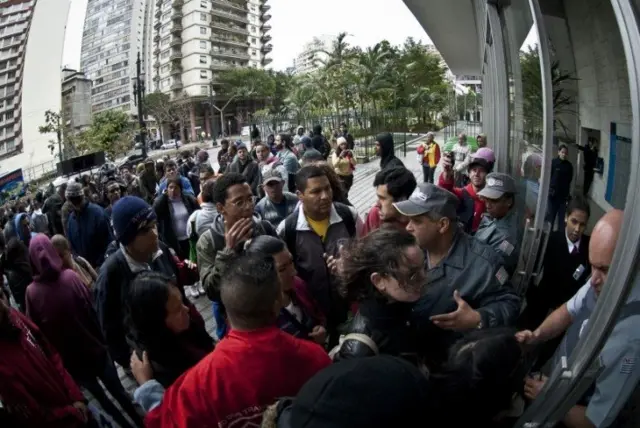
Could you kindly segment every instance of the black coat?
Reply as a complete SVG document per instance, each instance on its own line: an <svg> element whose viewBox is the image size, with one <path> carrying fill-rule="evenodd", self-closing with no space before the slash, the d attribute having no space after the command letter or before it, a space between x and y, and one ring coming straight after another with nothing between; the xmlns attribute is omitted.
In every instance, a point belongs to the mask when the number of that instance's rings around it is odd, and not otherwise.
<svg viewBox="0 0 640 428"><path fill-rule="evenodd" d="M243 164L240 163L239 159L229 165L226 172L237 173L244 175L247 181L251 188L252 192L254 196L259 196L259 189L262 179L261 175L260 168L257 162L251 159L247 163Z"/></svg>
<svg viewBox="0 0 640 428"><path fill-rule="evenodd" d="M161 240L177 253L180 253L180 249L177 237L173 226L172 213L168 196L166 194L162 194L154 201L153 208L157 216L158 232ZM197 200L191 195L182 193L181 197L189 215L199 208Z"/></svg>

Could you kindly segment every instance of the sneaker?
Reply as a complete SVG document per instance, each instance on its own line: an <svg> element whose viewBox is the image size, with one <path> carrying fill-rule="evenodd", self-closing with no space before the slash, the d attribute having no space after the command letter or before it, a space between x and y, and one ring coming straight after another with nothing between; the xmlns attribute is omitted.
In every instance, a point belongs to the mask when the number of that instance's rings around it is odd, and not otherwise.
<svg viewBox="0 0 640 428"><path fill-rule="evenodd" d="M199 295L205 295L205 291L201 282L200 281L197 285L197 289L199 293Z"/></svg>
<svg viewBox="0 0 640 428"><path fill-rule="evenodd" d="M194 297L192 298L198 297L197 291L195 291L193 286L185 286L184 288L186 297Z"/></svg>

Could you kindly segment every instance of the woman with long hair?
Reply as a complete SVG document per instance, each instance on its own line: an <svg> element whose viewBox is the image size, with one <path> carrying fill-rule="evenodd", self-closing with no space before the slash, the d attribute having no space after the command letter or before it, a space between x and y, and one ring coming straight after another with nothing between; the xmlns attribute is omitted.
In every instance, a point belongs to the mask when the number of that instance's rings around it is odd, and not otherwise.
<svg viewBox="0 0 640 428"><path fill-rule="evenodd" d="M246 252L273 256L282 288L283 304L277 322L280 329L300 338L312 340L323 346L326 338L326 331L323 325L325 321L323 316L308 291L306 283L297 275L291 254L282 240L272 236L262 235L248 241L245 248Z"/></svg>
<svg viewBox="0 0 640 428"><path fill-rule="evenodd" d="M412 303L419 299L421 288L425 282L424 255L412 235L403 230L381 228L374 231L366 236L349 242L342 250L337 271L342 283L342 293L349 302L358 302L358 311L355 315L340 347L335 354L337 359L372 356L380 353L405 357L417 365L419 360L415 335L410 320ZM363 335L369 339L362 340Z"/></svg>
<svg viewBox="0 0 640 428"><path fill-rule="evenodd" d="M128 339L139 359L143 359L142 354L146 352L154 372L154 378L165 387L169 386L183 373L198 362L214 349L214 342L205 329L204 321L195 308L182 294L172 279L158 272L146 271L139 274L132 284L128 298L128 312L127 321L129 329Z"/></svg>

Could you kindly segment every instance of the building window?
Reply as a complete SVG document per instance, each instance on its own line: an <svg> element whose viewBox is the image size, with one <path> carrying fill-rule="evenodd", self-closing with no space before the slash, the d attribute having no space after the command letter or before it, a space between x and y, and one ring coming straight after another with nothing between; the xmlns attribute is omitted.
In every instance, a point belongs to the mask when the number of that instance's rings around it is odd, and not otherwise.
<svg viewBox="0 0 640 428"><path fill-rule="evenodd" d="M252 51L252 55L257 55L257 51L255 49L253 50Z"/></svg>
<svg viewBox="0 0 640 428"><path fill-rule="evenodd" d="M165 46L169 44L170 42L170 37L166 37L161 40L161 46Z"/></svg>
<svg viewBox="0 0 640 428"><path fill-rule="evenodd" d="M169 64L167 64L161 67L161 73L165 73L169 71Z"/></svg>
<svg viewBox="0 0 640 428"><path fill-rule="evenodd" d="M250 28L252 33L255 33L256 29L254 26L249 26L252 28Z"/></svg>
<svg viewBox="0 0 640 428"><path fill-rule="evenodd" d="M208 77L208 75L207 70L200 70L200 75L201 79L207 79Z"/></svg>
<svg viewBox="0 0 640 428"><path fill-rule="evenodd" d="M205 55L200 55L200 63L203 64L207 64L207 56Z"/></svg>
<svg viewBox="0 0 640 428"><path fill-rule="evenodd" d="M209 87L207 86L202 86L200 87L201 95L209 95Z"/></svg>
<svg viewBox="0 0 640 428"><path fill-rule="evenodd" d="M208 17L208 14L206 13L201 13L200 16L200 20L203 21L207 21Z"/></svg>
<svg viewBox="0 0 640 428"><path fill-rule="evenodd" d="M200 27L200 34L205 35L207 34L207 28L205 27Z"/></svg>
<svg viewBox="0 0 640 428"><path fill-rule="evenodd" d="M164 88L168 88L166 87L170 86L170 79L168 78L161 81L161 87Z"/></svg>
<svg viewBox="0 0 640 428"><path fill-rule="evenodd" d="M169 57L170 55L170 50L168 50L164 52L161 55L161 59L165 59Z"/></svg>
<svg viewBox="0 0 640 428"><path fill-rule="evenodd" d="M254 44L258 43L257 42L256 38L255 37L251 39L251 43Z"/></svg>
<svg viewBox="0 0 640 428"><path fill-rule="evenodd" d="M203 49L207 49L207 41L201 40L200 43L200 48Z"/></svg>
<svg viewBox="0 0 640 428"><path fill-rule="evenodd" d="M255 12L256 10L256 6L255 5L251 5L251 10Z"/></svg>

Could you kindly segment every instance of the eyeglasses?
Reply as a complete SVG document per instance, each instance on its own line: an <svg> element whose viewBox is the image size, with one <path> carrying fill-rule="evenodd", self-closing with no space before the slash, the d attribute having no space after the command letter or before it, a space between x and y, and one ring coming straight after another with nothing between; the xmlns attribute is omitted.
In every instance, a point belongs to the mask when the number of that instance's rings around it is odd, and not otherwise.
<svg viewBox="0 0 640 428"><path fill-rule="evenodd" d="M230 202L234 207L239 208L249 207L253 207L253 198L249 198L251 199L241 200Z"/></svg>

